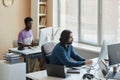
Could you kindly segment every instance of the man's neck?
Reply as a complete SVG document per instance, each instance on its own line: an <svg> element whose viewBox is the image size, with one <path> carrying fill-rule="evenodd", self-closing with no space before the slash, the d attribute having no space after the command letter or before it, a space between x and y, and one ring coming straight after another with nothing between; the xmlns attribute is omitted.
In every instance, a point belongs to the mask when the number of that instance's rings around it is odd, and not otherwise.
<svg viewBox="0 0 120 80"><path fill-rule="evenodd" d="M31 29L25 28L26 31L29 31Z"/></svg>
<svg viewBox="0 0 120 80"><path fill-rule="evenodd" d="M66 44L65 47L68 48L68 46L71 44Z"/></svg>

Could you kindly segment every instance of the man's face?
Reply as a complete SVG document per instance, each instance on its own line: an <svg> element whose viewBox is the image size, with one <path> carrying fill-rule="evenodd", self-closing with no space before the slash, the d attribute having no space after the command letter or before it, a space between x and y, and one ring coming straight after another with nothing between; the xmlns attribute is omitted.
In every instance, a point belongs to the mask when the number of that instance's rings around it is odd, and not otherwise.
<svg viewBox="0 0 120 80"><path fill-rule="evenodd" d="M70 38L69 36L68 44L72 44L73 40L73 35L74 34L70 33Z"/></svg>
<svg viewBox="0 0 120 80"><path fill-rule="evenodd" d="M32 27L32 21L29 21L26 25L26 27L30 30Z"/></svg>

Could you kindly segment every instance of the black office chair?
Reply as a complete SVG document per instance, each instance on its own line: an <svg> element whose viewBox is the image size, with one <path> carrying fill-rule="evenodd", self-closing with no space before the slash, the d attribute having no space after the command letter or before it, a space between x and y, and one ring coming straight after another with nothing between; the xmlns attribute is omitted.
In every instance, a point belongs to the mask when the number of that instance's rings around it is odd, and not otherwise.
<svg viewBox="0 0 120 80"><path fill-rule="evenodd" d="M41 48L42 51L44 56L44 62L45 64L49 64L50 60L49 59L52 51L55 45L53 42L48 42L44 44Z"/></svg>

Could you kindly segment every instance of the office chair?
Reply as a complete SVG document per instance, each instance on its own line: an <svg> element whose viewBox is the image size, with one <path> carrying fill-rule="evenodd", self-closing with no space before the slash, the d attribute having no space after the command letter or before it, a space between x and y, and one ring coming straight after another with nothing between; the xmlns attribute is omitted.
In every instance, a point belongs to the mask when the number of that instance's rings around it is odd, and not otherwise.
<svg viewBox="0 0 120 80"><path fill-rule="evenodd" d="M49 59L52 51L54 47L55 46L53 42L48 42L44 44L41 48L42 51L44 56L44 60L45 64L49 64L50 60Z"/></svg>
<svg viewBox="0 0 120 80"><path fill-rule="evenodd" d="M0 54L0 60L3 60L3 54Z"/></svg>
<svg viewBox="0 0 120 80"><path fill-rule="evenodd" d="M15 47L19 47L18 46L17 40L13 40L12 44L14 48Z"/></svg>

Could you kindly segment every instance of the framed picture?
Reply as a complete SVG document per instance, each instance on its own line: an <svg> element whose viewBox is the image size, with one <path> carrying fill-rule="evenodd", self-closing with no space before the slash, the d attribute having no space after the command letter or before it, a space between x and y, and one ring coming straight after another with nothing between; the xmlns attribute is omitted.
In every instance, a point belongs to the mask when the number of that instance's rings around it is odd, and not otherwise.
<svg viewBox="0 0 120 80"><path fill-rule="evenodd" d="M15 0L3 0L3 2L2 2L5 7L9 7L13 5L14 1Z"/></svg>

